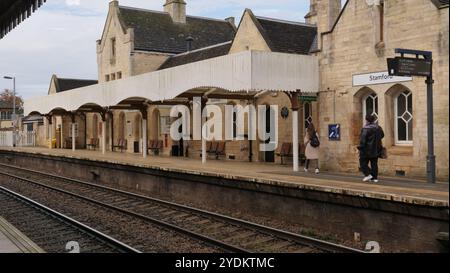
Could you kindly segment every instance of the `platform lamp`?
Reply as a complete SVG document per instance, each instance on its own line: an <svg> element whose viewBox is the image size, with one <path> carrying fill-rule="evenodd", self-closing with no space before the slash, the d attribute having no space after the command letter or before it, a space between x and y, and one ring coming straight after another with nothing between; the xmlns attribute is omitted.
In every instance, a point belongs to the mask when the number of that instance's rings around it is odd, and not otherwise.
<svg viewBox="0 0 450 273"><path fill-rule="evenodd" d="M14 77L8 76L4 76L4 79L13 80L13 133L13 145L15 148L16 144L15 141L16 123L16 95L15 97L16 89L16 78Z"/></svg>

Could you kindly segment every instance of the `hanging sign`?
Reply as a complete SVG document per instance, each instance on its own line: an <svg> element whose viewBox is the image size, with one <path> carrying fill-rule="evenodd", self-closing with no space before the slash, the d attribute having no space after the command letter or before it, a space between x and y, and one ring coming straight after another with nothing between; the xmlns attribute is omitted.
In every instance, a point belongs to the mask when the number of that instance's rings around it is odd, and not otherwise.
<svg viewBox="0 0 450 273"><path fill-rule="evenodd" d="M432 67L432 60L423 59L417 58L413 58L397 57L395 58L388 58L388 64L389 74L397 76L423 76L427 77L431 75Z"/></svg>
<svg viewBox="0 0 450 273"><path fill-rule="evenodd" d="M299 101L304 102L313 102L317 101L317 96L315 95L303 95L299 96Z"/></svg>

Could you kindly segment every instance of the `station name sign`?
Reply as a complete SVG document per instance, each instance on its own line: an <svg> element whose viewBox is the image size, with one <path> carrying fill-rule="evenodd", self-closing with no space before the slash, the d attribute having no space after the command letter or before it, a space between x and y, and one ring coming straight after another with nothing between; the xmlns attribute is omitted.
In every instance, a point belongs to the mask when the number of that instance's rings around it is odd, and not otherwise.
<svg viewBox="0 0 450 273"><path fill-rule="evenodd" d="M413 58L398 57L394 58L388 58L388 71L390 75L403 76L423 76L427 77L431 75L432 67L432 60Z"/></svg>
<svg viewBox="0 0 450 273"><path fill-rule="evenodd" d="M382 72L376 72L364 74L353 75L353 86L363 86L381 84L392 83L401 82L412 81L412 77L400 77L389 75L389 71L386 71Z"/></svg>
<svg viewBox="0 0 450 273"><path fill-rule="evenodd" d="M311 95L303 95L299 96L299 101L302 102L313 102L317 101L317 95L309 94Z"/></svg>

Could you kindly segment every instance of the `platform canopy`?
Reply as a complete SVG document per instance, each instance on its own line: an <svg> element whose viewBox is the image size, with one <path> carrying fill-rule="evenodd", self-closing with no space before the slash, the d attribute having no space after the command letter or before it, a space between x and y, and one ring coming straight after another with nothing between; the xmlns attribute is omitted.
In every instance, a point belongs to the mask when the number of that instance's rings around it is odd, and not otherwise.
<svg viewBox="0 0 450 273"><path fill-rule="evenodd" d="M317 57L304 55L254 51L246 51L239 53L233 54L148 73L119 80L112 81L55 94L27 100L24 102L25 115L32 113L47 114L56 109L62 109L66 111L75 111L86 105L97 105L103 107L118 106L122 101L133 100L143 100L148 103L168 101L183 97L188 91L214 89L236 94L251 93L258 91L292 92L299 91L303 93L319 92L319 66Z"/></svg>
<svg viewBox="0 0 450 273"><path fill-rule="evenodd" d="M47 0L0 0L0 39L4 37L4 36L18 25L27 18L43 4Z"/></svg>

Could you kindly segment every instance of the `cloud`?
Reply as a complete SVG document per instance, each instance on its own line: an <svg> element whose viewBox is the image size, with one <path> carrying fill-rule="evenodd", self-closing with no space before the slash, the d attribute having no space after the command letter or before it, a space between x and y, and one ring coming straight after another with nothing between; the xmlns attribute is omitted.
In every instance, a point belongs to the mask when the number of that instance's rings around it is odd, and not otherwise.
<svg viewBox="0 0 450 273"><path fill-rule="evenodd" d="M11 75L17 77L17 89L20 95L27 98L46 95L52 73L64 77L93 79L97 78L96 42L101 36L108 10L109 0L93 0L89 1L73 0L52 0L47 3L0 41L0 90L11 87L11 82L2 79L1 75ZM218 18L222 19L233 15L239 20L245 8L251 8L256 15L296 21L301 21L309 6L309 0L187 0L187 12L191 15ZM119 0L119 5L155 10L162 10L165 0Z"/></svg>
<svg viewBox="0 0 450 273"><path fill-rule="evenodd" d="M78 0L66 0L66 4L69 6L78 6L82 3L79 3L82 1Z"/></svg>

